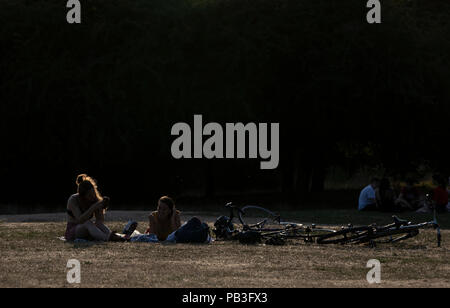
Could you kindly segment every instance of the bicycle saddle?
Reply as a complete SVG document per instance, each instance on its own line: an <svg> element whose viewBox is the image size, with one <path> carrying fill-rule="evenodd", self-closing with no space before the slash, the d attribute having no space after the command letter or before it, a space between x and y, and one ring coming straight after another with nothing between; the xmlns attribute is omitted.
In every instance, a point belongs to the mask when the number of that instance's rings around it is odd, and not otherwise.
<svg viewBox="0 0 450 308"><path fill-rule="evenodd" d="M394 219L394 223L398 226L408 225L412 223L408 221L403 219L398 218L395 214L394 216L391 217Z"/></svg>

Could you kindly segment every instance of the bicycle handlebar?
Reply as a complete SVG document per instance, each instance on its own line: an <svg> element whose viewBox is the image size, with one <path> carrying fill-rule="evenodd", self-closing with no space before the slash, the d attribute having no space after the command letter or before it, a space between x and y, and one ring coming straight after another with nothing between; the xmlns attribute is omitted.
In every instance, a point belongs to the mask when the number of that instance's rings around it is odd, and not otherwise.
<svg viewBox="0 0 450 308"><path fill-rule="evenodd" d="M245 213L239 208L240 207L234 206L232 202L228 202L225 206L227 209L228 207L233 214L235 209L236 210L241 213Z"/></svg>
<svg viewBox="0 0 450 308"><path fill-rule="evenodd" d="M235 206L234 206L232 202L227 202L225 206L226 208L230 209L229 223L232 223L232 221L234 217L234 210L236 210L240 213L244 213L239 207ZM238 217L242 225L245 226L245 224L241 219L239 214Z"/></svg>

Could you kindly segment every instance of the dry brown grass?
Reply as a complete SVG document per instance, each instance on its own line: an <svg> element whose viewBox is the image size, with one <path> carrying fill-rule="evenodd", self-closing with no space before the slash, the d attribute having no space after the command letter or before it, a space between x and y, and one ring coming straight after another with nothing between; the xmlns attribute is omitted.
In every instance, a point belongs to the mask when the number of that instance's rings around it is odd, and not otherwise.
<svg viewBox="0 0 450 308"><path fill-rule="evenodd" d="M437 249L433 230L422 231L420 235L403 243L381 245L373 249L366 246L342 246L338 245L324 246L314 244L294 243L284 246L272 246L260 245L248 246L233 242L215 242L209 245L130 243L68 244L56 238L64 233L65 224L62 220L65 215L0 216L0 287L374 287L366 282L367 261L374 258L380 260L382 265L382 287L450 287L449 243L450 231L443 230L443 247ZM122 228L127 217L140 220L140 232L145 229L145 212L116 212L111 215L113 220L108 225L118 230ZM81 263L81 285L69 285L66 280L67 259L78 259ZM204 215L202 219L212 222L216 216ZM194 213L185 213L184 220Z"/></svg>

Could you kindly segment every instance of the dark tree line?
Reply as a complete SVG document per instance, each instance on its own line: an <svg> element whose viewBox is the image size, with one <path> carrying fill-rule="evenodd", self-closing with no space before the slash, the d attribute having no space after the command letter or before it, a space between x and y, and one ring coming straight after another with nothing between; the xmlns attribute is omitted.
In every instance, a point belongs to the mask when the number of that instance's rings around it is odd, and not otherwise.
<svg viewBox="0 0 450 308"><path fill-rule="evenodd" d="M66 7L56 0L36 1L17 0L0 2L0 143L1 203L27 203L63 202L73 190L76 173L87 172L99 180L103 189L121 202L147 202L142 199L167 193L177 197L192 194L213 196L225 191L244 194L250 191L278 191L294 198L322 189L328 166L339 165L354 171L360 166L381 164L393 173L404 174L424 162L443 172L450 172L447 152L450 79L450 3L446 1L383 1L382 25L370 25L365 22L366 7L360 0L320 0L310 1L288 0L146 0L138 1L112 0L82 1L82 24L70 25L65 22ZM192 123L194 114L202 114L205 122L280 122L280 166L274 171L259 170L259 160L174 160L170 155L171 125L183 121Z"/></svg>

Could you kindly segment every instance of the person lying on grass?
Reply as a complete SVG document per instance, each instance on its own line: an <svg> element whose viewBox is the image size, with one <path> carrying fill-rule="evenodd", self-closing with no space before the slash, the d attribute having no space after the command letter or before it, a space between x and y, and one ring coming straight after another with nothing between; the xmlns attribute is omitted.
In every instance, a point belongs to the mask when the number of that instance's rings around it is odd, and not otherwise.
<svg viewBox="0 0 450 308"><path fill-rule="evenodd" d="M153 212L148 216L149 220L149 226L147 229L145 234L141 234L139 231L135 230L137 226L137 222L131 220L128 224L130 230L126 227L123 232L129 236L131 242L149 242L154 243L158 242L167 243L210 243L212 240L209 231L209 227L206 223L202 223L199 218L193 217L182 225L181 226L180 211L176 210L174 200L167 196L163 196L158 201L157 210Z"/></svg>
<svg viewBox="0 0 450 308"><path fill-rule="evenodd" d="M78 239L82 239L100 241L126 241L126 238L120 236L104 225L104 215L109 203L109 198L101 196L98 190L96 181L92 178L85 174L81 174L76 178L77 189L77 193L68 198L67 207L68 220L65 235L66 240L71 241ZM95 215L95 222L91 221Z"/></svg>
<svg viewBox="0 0 450 308"><path fill-rule="evenodd" d="M167 239L168 235L172 233L181 227L180 211L176 210L175 205L173 199L167 196L162 196L158 201L157 210L153 212L148 216L149 220L149 227L146 232L148 234L155 234L159 241L163 241Z"/></svg>

